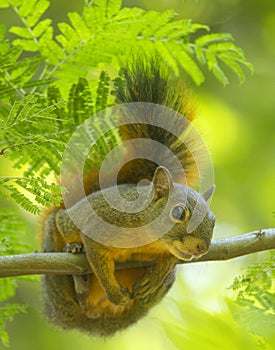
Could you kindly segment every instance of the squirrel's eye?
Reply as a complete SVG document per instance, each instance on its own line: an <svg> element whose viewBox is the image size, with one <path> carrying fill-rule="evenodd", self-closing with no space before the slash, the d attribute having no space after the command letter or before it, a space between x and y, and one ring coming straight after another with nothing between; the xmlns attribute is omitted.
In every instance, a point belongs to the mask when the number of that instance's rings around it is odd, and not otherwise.
<svg viewBox="0 0 275 350"><path fill-rule="evenodd" d="M181 205L177 205L171 209L170 216L172 220L172 221L177 222L181 222L179 223L185 222L189 215L189 213L186 207L184 207Z"/></svg>

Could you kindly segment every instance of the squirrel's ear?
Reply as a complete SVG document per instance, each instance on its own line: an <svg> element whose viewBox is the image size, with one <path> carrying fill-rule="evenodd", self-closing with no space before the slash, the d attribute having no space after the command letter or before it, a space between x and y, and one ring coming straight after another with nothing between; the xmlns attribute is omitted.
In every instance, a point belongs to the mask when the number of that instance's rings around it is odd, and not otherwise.
<svg viewBox="0 0 275 350"><path fill-rule="evenodd" d="M206 200L204 201L208 201L209 197L210 198L214 191L216 187L214 184L206 191L206 192L202 194L202 197Z"/></svg>
<svg viewBox="0 0 275 350"><path fill-rule="evenodd" d="M170 173L167 168L163 167L164 166L159 166L155 171L153 179L153 183L154 199L159 199L163 197L169 193L169 190L172 186L172 178Z"/></svg>

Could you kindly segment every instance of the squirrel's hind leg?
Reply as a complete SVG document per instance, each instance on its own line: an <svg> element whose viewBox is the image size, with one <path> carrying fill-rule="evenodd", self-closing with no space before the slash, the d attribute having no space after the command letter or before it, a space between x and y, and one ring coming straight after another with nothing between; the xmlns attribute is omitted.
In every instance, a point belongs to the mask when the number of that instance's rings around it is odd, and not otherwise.
<svg viewBox="0 0 275 350"><path fill-rule="evenodd" d="M147 267L145 275L135 283L133 287L133 291L131 295L132 298L138 298L141 300L146 300L148 296L156 294L156 292L164 286L170 283L175 274L175 270L176 260L172 257L165 259L161 259L155 264L149 267Z"/></svg>

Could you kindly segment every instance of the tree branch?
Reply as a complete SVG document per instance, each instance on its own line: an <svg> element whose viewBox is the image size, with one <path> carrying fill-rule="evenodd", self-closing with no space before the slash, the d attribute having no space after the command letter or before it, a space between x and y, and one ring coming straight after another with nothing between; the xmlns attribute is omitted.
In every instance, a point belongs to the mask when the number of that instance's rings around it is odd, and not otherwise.
<svg viewBox="0 0 275 350"><path fill-rule="evenodd" d="M0 257L0 277L5 277L40 274L82 274L93 273L84 254L75 255L70 253L33 253L20 255L4 256ZM245 255L266 250L275 249L275 229L263 229L265 230L256 231L228 238L213 240L209 252L205 255L198 259L190 261L185 261L179 260L178 264L188 263L226 260ZM116 269L123 269L151 265L153 262L130 261L132 262L121 263L116 265Z"/></svg>

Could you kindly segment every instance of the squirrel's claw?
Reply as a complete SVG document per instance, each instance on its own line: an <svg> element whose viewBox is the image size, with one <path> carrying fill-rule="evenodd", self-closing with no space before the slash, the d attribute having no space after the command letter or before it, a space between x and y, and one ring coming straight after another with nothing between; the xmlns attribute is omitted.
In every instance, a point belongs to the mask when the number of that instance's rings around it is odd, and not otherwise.
<svg viewBox="0 0 275 350"><path fill-rule="evenodd" d="M64 252L72 253L73 254L77 254L84 253L84 245L80 243L67 243L64 248Z"/></svg>

